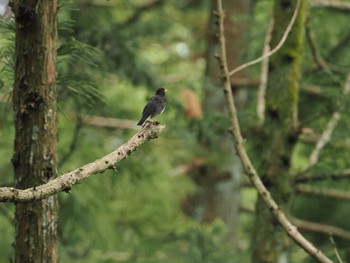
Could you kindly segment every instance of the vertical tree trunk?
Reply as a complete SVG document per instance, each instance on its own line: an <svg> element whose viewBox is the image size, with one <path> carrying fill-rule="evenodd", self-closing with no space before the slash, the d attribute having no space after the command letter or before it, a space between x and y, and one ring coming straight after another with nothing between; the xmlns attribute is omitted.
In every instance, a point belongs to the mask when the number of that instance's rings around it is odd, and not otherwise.
<svg viewBox="0 0 350 263"><path fill-rule="evenodd" d="M225 127L220 127L221 131L210 138L208 143L207 138L200 141L203 147L219 156L216 162L207 163L192 173L195 182L203 190L190 199L188 204L191 208L190 214L199 221L210 222L217 218L221 218L228 225L228 240L234 248L236 237L236 232L238 223L239 195L240 180L243 174L239 159L236 156L231 146L232 139L227 131ZM212 116L227 116L225 104L225 99L222 92L221 81L221 72L218 61L214 56L220 46L217 37L217 26L215 22L216 18L214 12L216 9L216 0L212 0L208 25L208 35L206 57L207 63L205 73L206 78L205 91L205 97L202 104L205 118L213 120ZM226 29L225 34L228 51L227 56L229 66L233 68L241 63L248 32L248 22L250 15L250 1L244 0L224 0L223 3L226 14ZM207 131L207 133L215 133L215 131ZM211 145L214 145L215 149L210 149Z"/></svg>
<svg viewBox="0 0 350 263"><path fill-rule="evenodd" d="M292 191L291 179L289 173L291 157L297 138L298 129L297 118L298 90L298 83L300 76L300 66L303 38L303 31L306 13L307 1L302 0L298 16L287 40L279 52L275 55L271 57L269 65L269 78L266 96L266 120L263 129L261 141L263 152L261 155L263 159L261 170L262 179L266 186L282 209L288 214ZM273 263L278 262L281 258L286 256L288 242L287 237L275 221L260 197L256 205L256 218L255 231L253 240L253 255L252 262L257 263ZM275 0L274 13L274 23L275 27L272 33L271 46L275 47L281 38L291 18L296 6L297 0Z"/></svg>
<svg viewBox="0 0 350 263"><path fill-rule="evenodd" d="M48 181L57 175L57 157L56 140L57 136L56 119L56 95L55 82L56 72L55 68L56 54L55 46L56 32L57 0L14 0L12 7L16 21L16 50L15 81L13 93L13 101L15 116L15 127L16 131L15 138L14 154L12 160L16 182L16 187L22 189L39 185ZM57 196L52 196L44 200L26 204L16 204L15 223L16 233L15 250L15 262L21 263L26 262L45 262L52 263L57 262L57 219L58 209Z"/></svg>

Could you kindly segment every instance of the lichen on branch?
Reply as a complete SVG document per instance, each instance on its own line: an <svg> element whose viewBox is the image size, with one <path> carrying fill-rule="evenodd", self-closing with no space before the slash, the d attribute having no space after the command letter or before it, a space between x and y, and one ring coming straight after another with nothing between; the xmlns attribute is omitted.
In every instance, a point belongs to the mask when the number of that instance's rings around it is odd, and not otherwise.
<svg viewBox="0 0 350 263"><path fill-rule="evenodd" d="M146 142L152 139L156 139L162 132L165 128L165 125L160 124L157 122L152 122L148 121L142 128L142 129L126 142L114 151L103 157L60 176L42 185L21 190L11 187L0 187L0 202L29 202L44 199L52 195L62 191L69 192L74 185L89 177L91 175L101 173L108 169L112 169L120 162L126 158L139 147Z"/></svg>

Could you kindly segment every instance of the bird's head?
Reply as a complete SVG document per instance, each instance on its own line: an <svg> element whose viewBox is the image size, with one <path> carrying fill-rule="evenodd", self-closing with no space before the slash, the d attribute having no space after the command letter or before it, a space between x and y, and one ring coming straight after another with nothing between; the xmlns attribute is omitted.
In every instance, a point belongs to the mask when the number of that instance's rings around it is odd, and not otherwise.
<svg viewBox="0 0 350 263"><path fill-rule="evenodd" d="M156 95L165 96L165 94L167 91L167 90L163 88L159 88L158 90L157 88Z"/></svg>

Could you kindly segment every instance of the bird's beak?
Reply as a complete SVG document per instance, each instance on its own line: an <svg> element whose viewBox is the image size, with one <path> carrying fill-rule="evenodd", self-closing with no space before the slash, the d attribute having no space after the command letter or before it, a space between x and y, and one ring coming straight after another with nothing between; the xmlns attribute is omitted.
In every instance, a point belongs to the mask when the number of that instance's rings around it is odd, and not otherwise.
<svg viewBox="0 0 350 263"><path fill-rule="evenodd" d="M169 90L165 89L165 93L166 92Z"/></svg>

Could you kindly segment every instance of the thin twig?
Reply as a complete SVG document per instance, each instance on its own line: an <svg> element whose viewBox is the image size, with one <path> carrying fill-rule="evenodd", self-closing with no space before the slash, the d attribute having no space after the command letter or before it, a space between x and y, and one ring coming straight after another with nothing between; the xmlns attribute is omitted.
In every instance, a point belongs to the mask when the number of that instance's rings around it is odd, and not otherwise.
<svg viewBox="0 0 350 263"><path fill-rule="evenodd" d="M290 237L302 248L309 254L321 262L331 263L332 261L308 241L287 218L273 198L262 182L245 149L244 144L244 140L240 131L240 126L238 121L237 112L233 98L230 81L230 74L226 59L226 52L224 32L224 14L221 0L217 0L217 10L216 14L219 20L219 32L220 54L219 58L224 77L224 92L227 106L232 126L232 130L231 131L234 139L236 151L242 163L244 170L259 193L261 197L271 212ZM289 31L296 18L297 11L300 5L301 0L298 0L296 10L294 14L289 27ZM232 74L233 74L239 70L234 70ZM247 66L237 68L241 69ZM258 60L259 63L262 60ZM285 33L284 35L289 35Z"/></svg>
<svg viewBox="0 0 350 263"><path fill-rule="evenodd" d="M270 50L270 43L272 35L272 31L274 26L274 20L271 16L267 32L266 33L264 46L263 53L263 57L266 57L262 60L261 67L260 82L258 90L257 107L257 115L259 120L261 124L264 122L265 116L265 95L267 87L268 79L268 74L269 56L266 56Z"/></svg>
<svg viewBox="0 0 350 263"><path fill-rule="evenodd" d="M305 183L321 181L332 179L330 180L337 180L350 179L350 169L347 169L339 173L322 175L306 175L300 174L295 176L294 179L294 183L300 184L301 183Z"/></svg>
<svg viewBox="0 0 350 263"><path fill-rule="evenodd" d="M336 246L336 244L333 237L332 233L330 233L330 241L333 247L333 249L337 258L339 262L339 263L343 263L346 262L342 260L340 255Z"/></svg>
<svg viewBox="0 0 350 263"><path fill-rule="evenodd" d="M331 198L344 201L350 201L350 193L347 191L343 191L332 189L316 189L313 187L305 185L299 185L295 187L295 191L302 194L319 197L330 198Z"/></svg>
<svg viewBox="0 0 350 263"><path fill-rule="evenodd" d="M42 185L22 190L9 187L4 187L0 188L0 202L10 201L11 202L28 202L43 199L61 191L69 192L74 185L89 177L91 175L104 172L107 169L114 169L117 164L126 158L141 145L149 140L157 138L161 132L165 129L165 126L155 122L147 122L139 132L138 132L124 144L114 151L102 158L60 176Z"/></svg>
<svg viewBox="0 0 350 263"><path fill-rule="evenodd" d="M293 218L292 221L298 228L305 230L324 234L328 235L331 233L336 236L345 240L350 240L350 232L347 231L341 228L330 225L322 224L303 220L295 218Z"/></svg>
<svg viewBox="0 0 350 263"><path fill-rule="evenodd" d="M310 24L310 20L308 19L306 23L305 34L306 34L306 38L308 42L311 52L312 55L317 66L316 70L321 69L334 81L337 83L341 83L340 78L336 75L334 74L330 68L327 63L320 54L316 45L316 43L312 35L311 30Z"/></svg>
<svg viewBox="0 0 350 263"><path fill-rule="evenodd" d="M350 240L350 232L338 227L331 225L324 224L313 222L308 221L295 218L290 219L294 225L300 229L308 231L327 235L331 234L339 238L346 240ZM250 207L240 205L239 210L242 212L246 213L251 214L255 213L255 209Z"/></svg>
<svg viewBox="0 0 350 263"><path fill-rule="evenodd" d="M122 29L129 27L129 26L137 21L141 16L143 14L150 9L157 7L159 7L164 4L165 1L163 0L154 0L154 1L146 3L136 8L132 15L124 22L119 25L119 28Z"/></svg>
<svg viewBox="0 0 350 263"><path fill-rule="evenodd" d="M82 126L81 118L78 116L73 134L69 148L68 152L65 153L60 159L58 165L59 168L63 166L69 159L73 154L78 144L79 136Z"/></svg>
<svg viewBox="0 0 350 263"><path fill-rule="evenodd" d="M332 58L343 48L347 48L348 41L349 43L350 41L350 32L347 32L347 33L343 35L333 47L329 50L327 55L325 57L329 59Z"/></svg>
<svg viewBox="0 0 350 263"><path fill-rule="evenodd" d="M309 158L309 165L308 169L313 166L318 162L320 152L324 147L330 140L332 134L340 119L340 113L338 112L334 112L331 118L328 123L327 122L326 128L323 132L320 139L318 141Z"/></svg>
<svg viewBox="0 0 350 263"><path fill-rule="evenodd" d="M11 96L9 95L11 94L0 93L0 102L8 103L8 102L12 100L8 98Z"/></svg>
<svg viewBox="0 0 350 263"><path fill-rule="evenodd" d="M330 8L342 11L350 11L350 3L345 1L329 0L314 0L310 1L310 6L314 8L316 7L329 8Z"/></svg>
<svg viewBox="0 0 350 263"><path fill-rule="evenodd" d="M88 115L86 115L81 117L81 121L83 125L89 125L93 126L109 128L122 129L129 129L136 130L138 129L136 123L138 122L133 120L125 119L120 119L107 117Z"/></svg>
<svg viewBox="0 0 350 263"><path fill-rule="evenodd" d="M326 174L322 175L310 174L306 175L302 174L298 174L294 176L293 181L294 184L301 184L317 182L328 180L332 180L336 181L341 180L349 180L350 178L350 169L347 169L343 171L338 173L332 174ZM251 181L247 180L243 180L240 185L242 187L252 187Z"/></svg>
<svg viewBox="0 0 350 263"><path fill-rule="evenodd" d="M12 224L14 222L14 218L9 211L8 208L6 208L4 204L0 204L0 213Z"/></svg>
<svg viewBox="0 0 350 263"><path fill-rule="evenodd" d="M307 41L308 39L309 46L314 59L314 60L320 69L321 67L326 73L331 74L331 71L327 65L326 61L322 58L316 46L316 44L311 32L310 19L307 19L305 30L306 36Z"/></svg>
<svg viewBox="0 0 350 263"><path fill-rule="evenodd" d="M339 121L341 116L339 111L335 111L337 112L334 112L331 118L328 122L325 129L322 134L311 154L309 160L309 165L307 169L308 169L313 166L318 162L320 152L324 147L330 140L331 136ZM349 74L346 81L344 86L343 93L344 97L348 95L350 91L350 74Z"/></svg>
<svg viewBox="0 0 350 263"><path fill-rule="evenodd" d="M277 45L276 47L266 54L256 59L246 63L236 68L229 72L229 74L230 76L248 67L258 63L265 59L267 57L269 57L276 53L283 45L285 42L297 17L301 1L302 0L298 0L297 4L292 17L280 41Z"/></svg>

